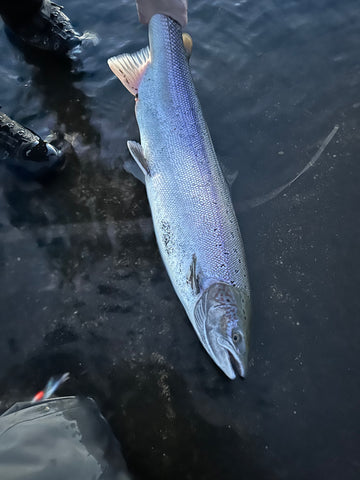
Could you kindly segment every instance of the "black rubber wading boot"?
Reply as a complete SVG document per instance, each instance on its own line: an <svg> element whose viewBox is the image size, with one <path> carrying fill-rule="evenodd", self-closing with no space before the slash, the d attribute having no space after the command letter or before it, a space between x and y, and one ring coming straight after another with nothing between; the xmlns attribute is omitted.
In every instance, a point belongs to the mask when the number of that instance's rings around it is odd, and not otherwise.
<svg viewBox="0 0 360 480"><path fill-rule="evenodd" d="M0 12L7 28L6 29L12 41L44 51L53 53L57 55L65 55L76 47L79 47L81 43L81 38L79 33L75 31L69 19L63 12L62 7L48 0L43 0L39 8L26 14L21 10L21 6L16 11L12 8L1 8ZM18 2L13 0L15 6Z"/></svg>
<svg viewBox="0 0 360 480"><path fill-rule="evenodd" d="M55 173L63 169L65 161L62 152L43 140L34 132L24 127L9 117L4 113L0 112L0 161L4 163L9 167L27 176L34 178L39 178L47 176L48 174Z"/></svg>

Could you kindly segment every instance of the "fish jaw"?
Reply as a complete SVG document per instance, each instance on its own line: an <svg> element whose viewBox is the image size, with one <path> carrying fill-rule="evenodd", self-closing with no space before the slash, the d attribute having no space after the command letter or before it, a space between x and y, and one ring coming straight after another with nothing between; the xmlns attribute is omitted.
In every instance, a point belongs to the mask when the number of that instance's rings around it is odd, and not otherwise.
<svg viewBox="0 0 360 480"><path fill-rule="evenodd" d="M220 340L218 340L219 344L223 349L220 355L214 352L215 358L211 355L216 364L217 364L230 379L236 379L236 372L243 378L246 376L248 367L248 352L246 351L240 355L231 345L222 345Z"/></svg>
<svg viewBox="0 0 360 480"><path fill-rule="evenodd" d="M235 379L238 375L243 378L246 377L248 365L248 354L247 349L244 353L240 354L229 344L226 345L221 338L215 338L211 339L211 333L207 339L207 346L203 343L209 355L215 363L224 373L231 380Z"/></svg>
<svg viewBox="0 0 360 480"><path fill-rule="evenodd" d="M212 359L228 378L233 379L237 378L236 372L242 377L246 376L248 365L249 335L250 300L248 294L242 290L222 282L218 282L211 285L204 291L203 291L194 308L194 320L193 325L203 345Z"/></svg>

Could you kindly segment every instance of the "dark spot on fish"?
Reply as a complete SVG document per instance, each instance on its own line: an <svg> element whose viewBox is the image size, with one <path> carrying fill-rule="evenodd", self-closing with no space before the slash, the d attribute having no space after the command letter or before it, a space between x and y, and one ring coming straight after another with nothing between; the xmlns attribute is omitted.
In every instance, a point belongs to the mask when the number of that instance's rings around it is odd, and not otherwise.
<svg viewBox="0 0 360 480"><path fill-rule="evenodd" d="M162 235L165 247L166 252L169 256L172 252L171 243L171 230L169 222L165 221L162 221L161 224Z"/></svg>

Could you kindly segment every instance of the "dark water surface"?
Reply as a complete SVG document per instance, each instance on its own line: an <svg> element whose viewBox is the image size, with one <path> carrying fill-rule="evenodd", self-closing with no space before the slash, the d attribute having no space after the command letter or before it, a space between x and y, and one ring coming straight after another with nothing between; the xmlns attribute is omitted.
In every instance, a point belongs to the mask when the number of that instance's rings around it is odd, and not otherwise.
<svg viewBox="0 0 360 480"><path fill-rule="evenodd" d="M83 74L74 74L64 65L27 57L12 46L0 28L0 104L6 113L43 135L62 132L73 145L67 170L47 184L21 180L0 166L0 412L16 401L30 398L53 373L69 371L72 377L60 393L91 395L96 399L122 445L127 464L135 479L347 479L360 479L360 364L359 227L360 7L358 1L200 1L190 0L188 31L195 41L191 64L197 90L219 157L227 169L239 172L231 190L246 248L253 298L251 365L246 380L229 381L215 366L202 348L173 290L158 253L144 187L122 168L129 159L125 140L138 138L133 99L108 69L105 59L120 52L137 50L147 43L147 29L138 23L133 1L64 0L65 9L76 27L96 33L100 43L88 47L83 55ZM277 197L252 209L247 201L264 197L296 176L313 157L335 125L335 134L314 165Z"/></svg>

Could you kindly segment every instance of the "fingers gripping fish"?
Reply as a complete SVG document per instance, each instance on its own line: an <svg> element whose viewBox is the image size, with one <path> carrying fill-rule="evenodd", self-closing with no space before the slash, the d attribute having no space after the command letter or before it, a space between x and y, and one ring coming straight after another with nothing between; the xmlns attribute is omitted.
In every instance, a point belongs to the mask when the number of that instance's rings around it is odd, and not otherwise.
<svg viewBox="0 0 360 480"><path fill-rule="evenodd" d="M135 97L136 116L140 132L141 144L128 140L128 148L145 176L145 183L152 214L156 238L166 268L176 292L200 340L210 356L229 378L236 378L234 367L242 377L246 374L249 338L250 292L243 244L227 185L215 153L211 139L193 84L188 62L191 45L189 35L183 39L180 25L169 17L157 14L151 18L149 25L149 46L132 55L124 54L107 60L111 69L124 85Z"/></svg>

